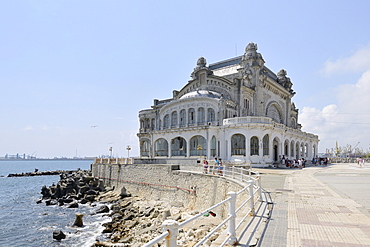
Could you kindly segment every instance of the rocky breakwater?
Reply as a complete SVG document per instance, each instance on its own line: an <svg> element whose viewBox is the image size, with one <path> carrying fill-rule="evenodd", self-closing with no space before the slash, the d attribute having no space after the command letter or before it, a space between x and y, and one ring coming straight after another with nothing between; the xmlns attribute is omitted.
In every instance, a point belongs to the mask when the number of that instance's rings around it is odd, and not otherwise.
<svg viewBox="0 0 370 247"><path fill-rule="evenodd" d="M99 194L105 190L104 184L103 180L95 178L91 176L91 172L87 170L80 170L74 171L64 172L60 174L60 180L56 185L54 184L49 187L43 186L41 190L42 199L37 202L40 203L43 201L48 205L57 205L62 206L64 205L71 208L77 208L79 203L84 204L94 202Z"/></svg>
<svg viewBox="0 0 370 247"><path fill-rule="evenodd" d="M183 203L174 201L170 202L157 200L148 200L144 198L133 196L129 194L123 186L121 190L114 190L114 188L105 188L102 180L92 177L90 171L76 171L72 172L61 173L59 182L49 187L44 186L41 191L42 197L39 203L44 202L48 205L56 205L65 206L69 208L75 208L82 204L90 203L93 207L97 201L104 205L96 207L93 214L98 214L110 216L111 220L103 225L105 228L95 242L94 247L111 246L130 246L135 247L141 246L158 236L164 231L162 225L163 221L171 219L181 223L199 213L184 207ZM179 246L193 246L196 242L200 240L211 230L222 221L221 217L207 213L179 230L178 240ZM221 229L207 241L204 246L208 246L220 235ZM66 237L57 231L54 234L53 238L59 241ZM76 226L83 226L82 222ZM156 246L163 246L162 242Z"/></svg>

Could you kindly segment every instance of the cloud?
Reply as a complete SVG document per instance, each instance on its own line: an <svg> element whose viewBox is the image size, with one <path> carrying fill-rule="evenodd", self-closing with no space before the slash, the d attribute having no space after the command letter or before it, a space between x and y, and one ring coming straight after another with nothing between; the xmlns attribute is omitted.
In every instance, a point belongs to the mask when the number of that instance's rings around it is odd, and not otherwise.
<svg viewBox="0 0 370 247"><path fill-rule="evenodd" d="M340 74L351 72L362 72L370 68L370 44L368 44L368 45L361 49L355 52L352 56L345 58L339 58L335 60L330 60L326 61L321 71L325 76L329 76L338 73L342 73Z"/></svg>
<svg viewBox="0 0 370 247"><path fill-rule="evenodd" d="M321 109L306 107L303 108L299 116L299 121L303 126L302 130L319 135L320 142L318 151L323 152L328 148L335 148L336 140L342 148L348 144L354 146L359 142L363 151L368 151L370 143L370 113L369 109L370 105L370 78L370 46L366 49L362 49L358 51L351 57L339 59L329 65L326 63L325 68L328 73L340 72L339 70L353 71L356 70L361 72L362 76L353 84L347 84L339 85L334 91L334 95L330 96L336 99L336 104L328 105ZM366 54L367 58L364 57Z"/></svg>

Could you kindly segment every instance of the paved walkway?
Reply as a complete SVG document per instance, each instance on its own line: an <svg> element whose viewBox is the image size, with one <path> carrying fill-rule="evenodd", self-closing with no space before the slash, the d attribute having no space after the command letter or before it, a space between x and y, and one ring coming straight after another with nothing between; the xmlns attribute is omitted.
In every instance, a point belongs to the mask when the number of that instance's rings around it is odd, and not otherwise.
<svg viewBox="0 0 370 247"><path fill-rule="evenodd" d="M296 247L303 246L366 246L370 247L370 165L368 164L361 168L356 164L333 164L325 167L319 166L313 166L302 169L253 169L262 172L262 186L271 196L274 203L270 219L265 228L257 246L267 247L272 246L292 246Z"/></svg>

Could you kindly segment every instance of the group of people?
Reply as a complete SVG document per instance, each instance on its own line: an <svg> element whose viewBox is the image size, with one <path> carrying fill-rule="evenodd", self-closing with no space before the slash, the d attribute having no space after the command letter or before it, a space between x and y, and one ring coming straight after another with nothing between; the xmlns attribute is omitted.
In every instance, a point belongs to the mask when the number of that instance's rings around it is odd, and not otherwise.
<svg viewBox="0 0 370 247"><path fill-rule="evenodd" d="M209 164L209 163L205 157L203 161L204 173L207 174L211 174L215 175L216 174L215 170L217 170L217 174L221 176L223 175L223 166L222 159L220 158L215 158L215 160L213 164Z"/></svg>
<svg viewBox="0 0 370 247"><path fill-rule="evenodd" d="M327 165L329 160L328 159L327 157L323 158L313 158L312 160L312 164L316 165L314 166L321 165L325 166Z"/></svg>
<svg viewBox="0 0 370 247"><path fill-rule="evenodd" d="M284 154L281 158L281 164L289 168L299 168L301 169L306 167L306 160L304 158L298 159L288 160L290 159L285 158Z"/></svg>

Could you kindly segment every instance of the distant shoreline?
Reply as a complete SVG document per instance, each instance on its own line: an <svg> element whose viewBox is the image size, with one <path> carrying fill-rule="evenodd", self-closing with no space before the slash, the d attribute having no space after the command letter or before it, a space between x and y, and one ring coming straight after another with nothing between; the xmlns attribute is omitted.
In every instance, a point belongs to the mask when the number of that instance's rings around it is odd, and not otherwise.
<svg viewBox="0 0 370 247"><path fill-rule="evenodd" d="M0 158L0 161L67 161L90 160L92 161L96 158L55 158L57 159L51 158L44 158L26 159L10 159Z"/></svg>

